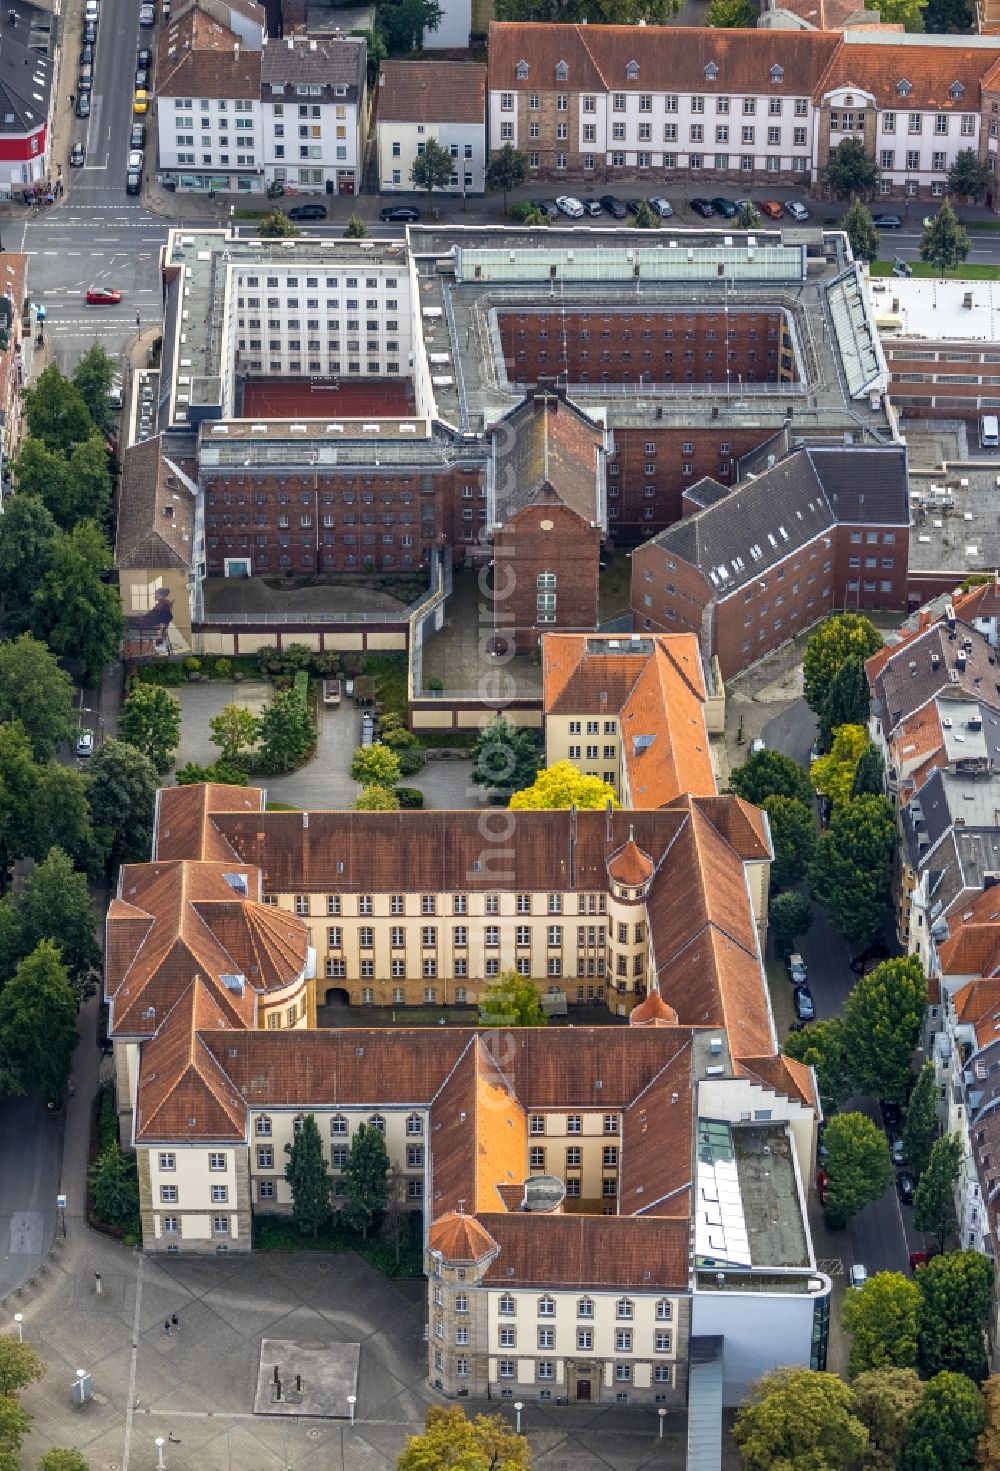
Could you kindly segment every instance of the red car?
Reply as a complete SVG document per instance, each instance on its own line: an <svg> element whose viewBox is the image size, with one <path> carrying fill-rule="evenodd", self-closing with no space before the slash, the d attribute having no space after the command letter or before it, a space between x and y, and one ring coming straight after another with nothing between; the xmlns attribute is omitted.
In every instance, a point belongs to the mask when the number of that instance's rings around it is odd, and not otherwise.
<svg viewBox="0 0 1000 1471"><path fill-rule="evenodd" d="M828 1177L825 1171L821 1169L817 1171L816 1182L816 1188L820 1206L825 1205L828 1187Z"/></svg>
<svg viewBox="0 0 1000 1471"><path fill-rule="evenodd" d="M87 304L119 304L122 300L122 292L117 289L98 287L91 287L87 292L86 298Z"/></svg>

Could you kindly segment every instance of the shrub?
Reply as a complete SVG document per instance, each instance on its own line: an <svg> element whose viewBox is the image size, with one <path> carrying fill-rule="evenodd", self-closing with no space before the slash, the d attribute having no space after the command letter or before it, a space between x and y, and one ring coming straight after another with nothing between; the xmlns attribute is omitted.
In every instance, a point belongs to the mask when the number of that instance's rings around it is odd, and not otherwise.
<svg viewBox="0 0 1000 1471"><path fill-rule="evenodd" d="M232 661L227 658L220 658L216 660L213 673L215 678L222 679L231 679L233 671Z"/></svg>
<svg viewBox="0 0 1000 1471"><path fill-rule="evenodd" d="M184 660L184 668L187 674L198 674L201 670L201 660L194 656L190 656Z"/></svg>
<svg viewBox="0 0 1000 1471"><path fill-rule="evenodd" d="M293 685L294 691L297 698L307 707L308 703L308 672L304 669L300 669L295 675Z"/></svg>
<svg viewBox="0 0 1000 1471"><path fill-rule="evenodd" d="M340 666L340 656L332 652L324 652L314 655L312 662L312 668L315 674L320 677L337 676Z"/></svg>
<svg viewBox="0 0 1000 1471"><path fill-rule="evenodd" d="M424 800L423 793L418 789L406 787L396 787L394 791L402 809L419 809L423 807Z"/></svg>
<svg viewBox="0 0 1000 1471"><path fill-rule="evenodd" d="M401 775L410 776L416 773L425 765L426 758L419 748L408 747L397 751L398 762Z"/></svg>
<svg viewBox="0 0 1000 1471"><path fill-rule="evenodd" d="M282 652L281 656L283 669L292 672L307 669L314 656L313 651L303 644L290 644Z"/></svg>
<svg viewBox="0 0 1000 1471"><path fill-rule="evenodd" d="M260 674L265 678L272 678L282 666L282 656L275 648L266 647L259 650L257 654L257 661Z"/></svg>

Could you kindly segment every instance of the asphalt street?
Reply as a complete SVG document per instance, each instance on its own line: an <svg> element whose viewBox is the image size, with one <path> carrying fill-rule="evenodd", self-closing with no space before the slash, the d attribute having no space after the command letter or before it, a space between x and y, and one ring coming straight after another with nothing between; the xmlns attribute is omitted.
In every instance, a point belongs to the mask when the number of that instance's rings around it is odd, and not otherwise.
<svg viewBox="0 0 1000 1471"><path fill-rule="evenodd" d="M49 1111L42 1098L7 1098L0 1101L0 1299L32 1276L48 1252L58 1216L56 1203L60 1180L63 1128L62 1114Z"/></svg>

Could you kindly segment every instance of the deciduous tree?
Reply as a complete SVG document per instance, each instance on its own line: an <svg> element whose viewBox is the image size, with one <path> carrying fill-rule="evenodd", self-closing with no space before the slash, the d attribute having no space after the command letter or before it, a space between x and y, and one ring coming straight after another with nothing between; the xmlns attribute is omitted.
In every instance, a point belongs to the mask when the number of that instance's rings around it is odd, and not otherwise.
<svg viewBox="0 0 1000 1471"><path fill-rule="evenodd" d="M857 1471L869 1441L867 1431L856 1415L852 1389L835 1375L805 1369L781 1368L763 1376L752 1388L748 1400L736 1414L733 1432L744 1471L774 1471L778 1468L808 1468L812 1471Z"/></svg>
<svg viewBox="0 0 1000 1471"><path fill-rule="evenodd" d="M381 742L376 741L367 747L361 746L357 747L352 758L351 771L352 778L364 787L377 786L391 788L400 781L400 769L398 756L390 747Z"/></svg>
<svg viewBox="0 0 1000 1471"><path fill-rule="evenodd" d="M791 758L776 751L766 749L750 755L744 763L730 771L729 789L754 805L761 806L770 796L781 796L795 799L808 807L812 806L813 794L809 780L803 768Z"/></svg>
<svg viewBox="0 0 1000 1471"><path fill-rule="evenodd" d="M259 732L259 722L250 710L237 703L229 703L209 723L212 740L220 749L220 762L236 763L247 749L256 742Z"/></svg>
<svg viewBox="0 0 1000 1471"><path fill-rule="evenodd" d="M133 686L120 711L118 724L121 739L146 754L160 775L168 771L180 740L181 708L177 699L164 687L150 683L140 682Z"/></svg>
<svg viewBox="0 0 1000 1471"><path fill-rule="evenodd" d="M139 1215L140 1201L136 1161L134 1156L127 1155L116 1140L111 1140L100 1152L88 1170L88 1181L95 1210L104 1221L113 1225L124 1226Z"/></svg>
<svg viewBox="0 0 1000 1471"><path fill-rule="evenodd" d="M816 821L812 810L797 799L780 796L769 796L762 804L768 815L774 854L771 869L772 887L783 888L806 879L814 854L816 841Z"/></svg>
<svg viewBox="0 0 1000 1471"><path fill-rule="evenodd" d="M973 29L973 15L967 0L928 0L925 12L925 29L929 32L941 34L967 32Z"/></svg>
<svg viewBox="0 0 1000 1471"><path fill-rule="evenodd" d="M880 1272L868 1278L861 1288L848 1291L844 1299L843 1312L844 1327L852 1336L849 1367L851 1377L868 1370L890 1367L913 1369L917 1362L918 1324L921 1297L919 1289L913 1280L898 1272Z"/></svg>
<svg viewBox="0 0 1000 1471"><path fill-rule="evenodd" d="M514 1432L508 1420L501 1415L477 1415L470 1421L460 1407L432 1406L427 1412L425 1433L410 1437L397 1459L397 1471L469 1471L530 1471L532 1456L527 1438Z"/></svg>
<svg viewBox="0 0 1000 1471"><path fill-rule="evenodd" d="M19 965L0 993L0 1093L19 1095L35 1091L50 1099L61 1101L64 1095L76 1036L76 999L57 947L52 941L43 940Z"/></svg>
<svg viewBox="0 0 1000 1471"><path fill-rule="evenodd" d="M0 588L7 616L8 631L16 632L29 628L33 618L35 592L50 563L52 549L58 533L54 519L43 502L36 497L21 493L4 498L4 513L0 518Z"/></svg>
<svg viewBox="0 0 1000 1471"><path fill-rule="evenodd" d="M24 1409L13 1395L2 1395L0 1399L0 1471L5 1471L4 1455L9 1455L12 1459L9 1464L19 1471L20 1463L18 1455L24 1437L30 1431L33 1417Z"/></svg>
<svg viewBox="0 0 1000 1471"><path fill-rule="evenodd" d="M864 661L883 646L882 636L868 617L859 613L844 612L826 619L809 638L803 660L804 686L805 699L818 716L822 715L832 682L839 669L850 657L857 657Z"/></svg>
<svg viewBox="0 0 1000 1471"><path fill-rule="evenodd" d="M69 675L62 669L48 647L27 633L0 644L0 721L18 720L29 735L35 759L43 760L53 755L59 744L71 738L75 730L74 687Z"/></svg>
<svg viewBox="0 0 1000 1471"><path fill-rule="evenodd" d="M989 176L985 161L980 158L978 151L971 147L958 150L948 173L948 189L950 194L964 197L971 202L978 202L986 192Z"/></svg>
<svg viewBox="0 0 1000 1471"><path fill-rule="evenodd" d="M111 549L103 533L93 521L83 521L67 533L57 535L50 552L48 567L34 593L34 630L46 640L55 653L80 660L86 684L97 685L106 667L118 660L122 628L121 604L118 589L102 580L114 565Z"/></svg>
<svg viewBox="0 0 1000 1471"><path fill-rule="evenodd" d="M352 804L352 809L356 811L396 811L400 809L400 799L392 789L377 785L367 785Z"/></svg>
<svg viewBox="0 0 1000 1471"><path fill-rule="evenodd" d="M798 1032L791 1032L782 1046L786 1055L814 1068L824 1111L827 1115L834 1110L851 1094L850 1060L844 1037L843 1023L839 1017L808 1024Z"/></svg>
<svg viewBox="0 0 1000 1471"><path fill-rule="evenodd" d="M915 1409L906 1433L899 1471L976 1471L978 1441L984 1425L985 1413L981 1394L976 1383L960 1373L939 1372L926 1385L920 1404Z"/></svg>
<svg viewBox="0 0 1000 1471"><path fill-rule="evenodd" d="M315 727L307 706L293 689L278 692L265 708L260 720L260 755L264 770L273 773L287 772L302 764L315 740Z"/></svg>
<svg viewBox="0 0 1000 1471"><path fill-rule="evenodd" d="M78 361L72 375L72 382L85 404L93 422L102 433L107 433L113 425L115 414L109 395L118 371L116 362L99 343L93 343Z"/></svg>
<svg viewBox="0 0 1000 1471"><path fill-rule="evenodd" d="M867 151L862 140L848 135L837 146L831 149L825 175L827 186L836 198L843 199L858 197L864 199L870 197L878 187L881 176L881 171L876 161Z"/></svg>
<svg viewBox="0 0 1000 1471"><path fill-rule="evenodd" d="M883 1195L892 1177L892 1165L887 1138L866 1115L859 1113L836 1114L828 1123L824 1137L828 1152L825 1166L828 1179L827 1196L824 1209L827 1222L832 1228L843 1228L850 1217Z"/></svg>
<svg viewBox="0 0 1000 1471"><path fill-rule="evenodd" d="M885 792L884 767L881 755L877 746L869 741L862 752L855 768L850 794L852 798L868 794L881 795Z"/></svg>
<svg viewBox="0 0 1000 1471"><path fill-rule="evenodd" d="M300 235L301 231L297 224L280 210L274 210L262 218L258 227L261 236L265 238L293 238Z"/></svg>
<svg viewBox="0 0 1000 1471"><path fill-rule="evenodd" d="M680 8L679 0L593 0L592 4L583 0L497 0L495 7L497 19L511 21L545 21L557 23L575 23L636 25L642 22L651 25L661 25Z"/></svg>
<svg viewBox="0 0 1000 1471"><path fill-rule="evenodd" d="M93 875L97 854L89 804L90 778L85 772L50 761L37 766L33 803L34 835L29 852L36 858L44 856L52 847L59 847L69 854L75 865Z"/></svg>
<svg viewBox="0 0 1000 1471"><path fill-rule="evenodd" d="M842 226L848 237L855 260L869 262L875 260L878 256L880 244L879 235L868 207L861 199L854 199L844 216Z"/></svg>
<svg viewBox="0 0 1000 1471"><path fill-rule="evenodd" d="M858 655L852 655L844 661L834 674L829 685L820 715L820 733L823 749L829 749L834 729L846 724L867 727L870 705L868 686L863 661Z"/></svg>
<svg viewBox="0 0 1000 1471"><path fill-rule="evenodd" d="M855 770L861 755L868 743L867 731L863 725L843 725L834 729L831 751L815 760L811 766L810 777L817 792L829 799L835 808L849 799Z"/></svg>
<svg viewBox="0 0 1000 1471"><path fill-rule="evenodd" d="M603 809L609 801L614 808L619 805L612 787L596 776L582 774L571 761L563 760L540 772L532 785L513 794L509 804L510 810L566 809L573 805L580 809Z"/></svg>
<svg viewBox="0 0 1000 1471"><path fill-rule="evenodd" d="M982 1384L982 1391L985 1419L983 1430L978 1444L978 1463L982 1471L994 1471L1000 1464L1000 1375L993 1374Z"/></svg>
<svg viewBox="0 0 1000 1471"><path fill-rule="evenodd" d="M38 1471L90 1471L89 1463L81 1452L74 1448L67 1449L59 1448L52 1448L40 1458L38 1465Z"/></svg>
<svg viewBox="0 0 1000 1471"><path fill-rule="evenodd" d="M391 1164L386 1179L386 1200L380 1230L381 1238L393 1249L396 1266L400 1263L402 1248L410 1229L411 1213L407 1206L407 1179L397 1164Z"/></svg>
<svg viewBox="0 0 1000 1471"><path fill-rule="evenodd" d="M926 1378L947 1370L967 1375L978 1384L985 1378L987 1370L984 1335L991 1311L993 1264L987 1256L973 1250L962 1250L934 1257L917 1271L916 1280L921 1293L920 1331L918 1356L920 1371Z"/></svg>
<svg viewBox="0 0 1000 1471"><path fill-rule="evenodd" d="M428 138L422 154L418 153L410 169L410 178L415 188L425 190L429 203L432 191L446 188L457 165L449 150L441 145L433 138Z"/></svg>
<svg viewBox="0 0 1000 1471"><path fill-rule="evenodd" d="M901 25L905 31L918 33L923 31L926 0L876 0L872 8L879 11L882 22L887 25Z"/></svg>
<svg viewBox="0 0 1000 1471"><path fill-rule="evenodd" d="M962 1166L964 1153L961 1138L957 1133L949 1133L934 1141L926 1167L918 1183L914 1198L914 1223L916 1228L932 1238L936 1250L943 1253L949 1237L956 1227L955 1192Z"/></svg>
<svg viewBox="0 0 1000 1471"><path fill-rule="evenodd" d="M487 989L480 1000L480 1013L484 1025L531 1027L546 1025L547 1019L542 1009L537 988L532 981L512 968L502 972Z"/></svg>
<svg viewBox="0 0 1000 1471"><path fill-rule="evenodd" d="M156 770L147 756L128 744L110 738L97 750L90 763L90 804L95 833L101 844L111 872L121 863L146 862L150 856L156 796L159 785Z"/></svg>
<svg viewBox="0 0 1000 1471"><path fill-rule="evenodd" d="M28 735L19 721L0 724L0 887L6 887L10 865L19 858L32 853L35 834L35 815L33 806L38 777L38 767L33 758Z"/></svg>
<svg viewBox="0 0 1000 1471"><path fill-rule="evenodd" d="M715 28L738 28L745 29L752 28L757 24L758 10L751 4L751 0L711 0L705 16L705 25Z"/></svg>
<svg viewBox="0 0 1000 1471"><path fill-rule="evenodd" d="M285 1144L285 1152L289 1157L285 1169L285 1177L290 1186L292 1195L292 1214L302 1234L316 1237L331 1215L331 1177L327 1165L322 1138L314 1115L310 1113L303 1117L291 1143Z"/></svg>
<svg viewBox="0 0 1000 1471"><path fill-rule="evenodd" d="M473 782L508 799L516 792L534 783L543 759L535 735L530 731L498 717L482 730L472 750L473 769L472 778Z"/></svg>
<svg viewBox="0 0 1000 1471"><path fill-rule="evenodd" d="M775 896L770 902L768 914L769 928L776 953L785 959L794 950L796 940L807 933L812 924L813 916L809 900L799 891L789 890Z"/></svg>
<svg viewBox="0 0 1000 1471"><path fill-rule="evenodd" d="M346 237L351 238L364 238L367 234L367 225L363 218L356 213L352 213L347 220L344 231Z"/></svg>
<svg viewBox="0 0 1000 1471"><path fill-rule="evenodd" d="M175 781L177 785L212 783L227 785L244 786L248 785L248 778L245 772L220 759L211 765L205 766L190 762L175 770Z"/></svg>
<svg viewBox="0 0 1000 1471"><path fill-rule="evenodd" d="M29 1385L43 1378L46 1372L44 1363L31 1344L20 1341L16 1335L6 1334L0 1337L0 1396L14 1396Z"/></svg>
<svg viewBox="0 0 1000 1471"><path fill-rule="evenodd" d="M852 1061L852 1069L858 1091L867 1095L900 1101L905 1099L910 1085L912 1057L916 1047L927 1003L927 983L919 959L914 956L885 960L859 980L849 995L843 1009L845 1038Z"/></svg>
<svg viewBox="0 0 1000 1471"><path fill-rule="evenodd" d="M509 192L521 186L526 178L528 162L526 154L516 149L512 143L506 142L491 158L486 169L486 187L491 192L502 192L504 213L506 214L508 196Z"/></svg>
<svg viewBox="0 0 1000 1471"><path fill-rule="evenodd" d="M392 0L378 9L378 22L384 36L388 53L393 56L423 51L424 34L438 29L443 12L436 0Z"/></svg>
<svg viewBox="0 0 1000 1471"><path fill-rule="evenodd" d="M661 217L650 205L648 201L642 200L632 214L628 222L631 228L658 230L661 225Z"/></svg>
<svg viewBox="0 0 1000 1471"><path fill-rule="evenodd" d="M350 1146L344 1173L345 1197L342 1211L346 1224L366 1238L374 1218L385 1209L388 1187L387 1175L389 1160L382 1131L371 1124L360 1124Z"/></svg>
<svg viewBox="0 0 1000 1471"><path fill-rule="evenodd" d="M68 855L59 848L52 848L43 861L35 866L25 883L19 902L24 953L30 952L44 939L56 944L77 998L82 999L94 993L101 960L101 951L96 935L98 920L91 898L85 875L75 870Z"/></svg>
<svg viewBox="0 0 1000 1471"><path fill-rule="evenodd" d="M857 1415L869 1431L869 1444L864 1463L866 1471L896 1471L909 1422L923 1395L924 1384L913 1369L886 1368L862 1373L852 1383Z"/></svg>
<svg viewBox="0 0 1000 1471"><path fill-rule="evenodd" d="M864 795L844 802L834 810L829 829L819 837L810 876L813 896L825 906L833 923L850 942L866 942L877 931L882 919L889 885L889 859L898 837L891 805L884 797Z"/></svg>
<svg viewBox="0 0 1000 1471"><path fill-rule="evenodd" d="M958 221L950 200L946 198L924 228L920 245L920 257L943 275L966 260L970 246L967 231Z"/></svg>
<svg viewBox="0 0 1000 1471"><path fill-rule="evenodd" d="M904 1152L913 1172L919 1181L927 1166L934 1143L939 1133L939 1124L937 1114L937 1101L938 1091L933 1063L928 1062L923 1065L911 1094L903 1131Z"/></svg>
<svg viewBox="0 0 1000 1471"><path fill-rule="evenodd" d="M745 200L740 206L735 217L735 222L738 228L748 230L760 227L762 220L761 212L757 205L751 200Z"/></svg>
<svg viewBox="0 0 1000 1471"><path fill-rule="evenodd" d="M71 381L65 378L55 363L50 363L39 375L25 394L25 412L29 438L42 441L49 450L69 453L75 445L84 442L94 434L95 426L80 393Z"/></svg>

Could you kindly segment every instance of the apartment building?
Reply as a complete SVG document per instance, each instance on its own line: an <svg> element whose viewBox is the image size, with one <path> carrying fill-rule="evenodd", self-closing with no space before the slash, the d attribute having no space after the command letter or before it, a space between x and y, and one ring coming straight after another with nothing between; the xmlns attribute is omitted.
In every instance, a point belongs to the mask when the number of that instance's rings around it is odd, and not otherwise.
<svg viewBox="0 0 1000 1471"><path fill-rule="evenodd" d="M873 313L889 370L893 402L904 415L970 418L1000 407L1000 356L991 337L991 302L983 283L966 280L932 282L894 277L891 281L869 281Z"/></svg>
<svg viewBox="0 0 1000 1471"><path fill-rule="evenodd" d="M367 125L367 52L364 38L339 34L333 35L291 35L264 41L261 63L261 95L265 183L283 184L288 192L351 195L360 192Z"/></svg>
<svg viewBox="0 0 1000 1471"><path fill-rule="evenodd" d="M455 162L451 179L442 192L478 195L485 193L486 140L485 123L487 69L484 64L461 62L388 60L381 62L376 99L379 192L411 191L411 168L430 138L450 152Z"/></svg>
<svg viewBox="0 0 1000 1471"><path fill-rule="evenodd" d="M49 137L50 111L53 103L54 61L47 51L51 38L52 16L28 3L17 7L6 12L0 39L0 199L19 201L23 192L47 182L50 170Z"/></svg>
<svg viewBox="0 0 1000 1471"><path fill-rule="evenodd" d="M697 639L692 633L650 636L586 634L549 634L542 641L543 695L546 766L569 759L584 773L598 776L614 788L625 808L654 808L667 805L685 792L708 797L717 790L708 742L707 713L711 709L714 728L723 728L722 696L710 696Z"/></svg>
<svg viewBox="0 0 1000 1471"><path fill-rule="evenodd" d="M905 447L866 450L816 448L795 451L731 489L707 479L694 487L690 497L692 513L633 552L631 604L635 629L641 632L691 631L699 637L703 657L717 656L723 678L727 678L838 608L905 608L909 522Z"/></svg>

